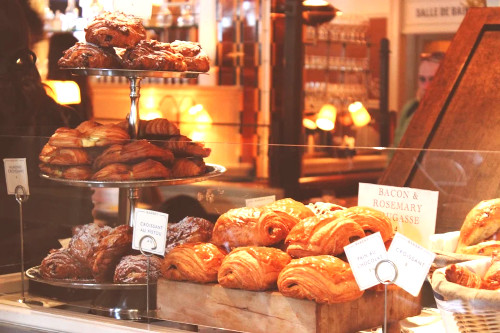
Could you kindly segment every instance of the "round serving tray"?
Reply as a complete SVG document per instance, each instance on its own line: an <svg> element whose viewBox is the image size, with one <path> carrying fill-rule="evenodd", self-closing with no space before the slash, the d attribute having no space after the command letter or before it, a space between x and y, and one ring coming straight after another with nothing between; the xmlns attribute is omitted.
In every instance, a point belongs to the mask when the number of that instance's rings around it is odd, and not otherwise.
<svg viewBox="0 0 500 333"><path fill-rule="evenodd" d="M132 78L152 77L161 78L197 78L199 74L207 74L202 72L192 72L186 71L182 72L168 71L140 70L122 69L112 69L90 68L60 68L64 70L68 70L74 75L99 76L120 76Z"/></svg>
<svg viewBox="0 0 500 333"><path fill-rule="evenodd" d="M142 180L114 181L79 180L57 178L41 173L40 177L68 185L84 187L93 187L126 188L135 188L159 186L166 186L187 184L204 181L210 178L218 176L222 174L226 171L225 167L219 165L207 163L206 166L207 172L201 175L181 178Z"/></svg>
<svg viewBox="0 0 500 333"><path fill-rule="evenodd" d="M40 271L40 266L35 266L28 269L25 273L29 279L37 282L59 287L81 289L111 290L124 290L143 289L148 285L144 283L129 284L121 283L98 283L94 280L80 280L58 279L45 279L41 276ZM150 282L150 285L155 285L157 282Z"/></svg>

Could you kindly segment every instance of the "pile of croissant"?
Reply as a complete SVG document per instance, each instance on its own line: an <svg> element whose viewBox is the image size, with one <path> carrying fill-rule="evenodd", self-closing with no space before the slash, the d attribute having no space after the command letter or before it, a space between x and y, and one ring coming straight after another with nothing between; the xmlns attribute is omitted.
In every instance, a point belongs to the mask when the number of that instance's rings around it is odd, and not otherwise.
<svg viewBox="0 0 500 333"><path fill-rule="evenodd" d="M491 259L491 265L487 268L486 273L482 276L464 266L453 264L446 266L445 275L447 281L471 288L493 290L500 290L500 255L498 252L494 252Z"/></svg>
<svg viewBox="0 0 500 333"><path fill-rule="evenodd" d="M206 172L206 168L203 158L208 157L211 151L200 142L193 142L188 137L181 135L177 126L166 119L159 118L147 121L141 120L139 126L138 140L131 140L127 130L129 124L124 121L117 124L103 124L93 121L85 121L74 129L66 128L60 128L51 136L39 155L40 162L39 167L42 173L52 177L75 180L120 181L179 178L199 175ZM149 141L147 140L159 139L159 141Z"/></svg>
<svg viewBox="0 0 500 333"><path fill-rule="evenodd" d="M166 254L161 266L161 274L165 279L203 283L219 283L222 287L258 291L278 289L285 296L308 299L321 303L334 303L350 301L361 297L363 293L358 286L348 263L342 259L344 246L369 234L380 232L387 246L393 238L393 230L391 222L383 213L371 208L358 206L347 208L332 204L320 203L305 205L290 198L286 198L265 206L257 208L248 207L232 209L221 215L215 223L210 241L186 242L173 248Z"/></svg>
<svg viewBox="0 0 500 333"><path fill-rule="evenodd" d="M85 29L85 42L78 42L64 53L58 62L59 67L74 68L97 68L114 69L118 68L148 70L207 72L209 68L209 58L198 43L178 40L171 43L166 43L146 39L146 31L140 19L132 15L128 15L121 12L103 12L95 17Z"/></svg>
<svg viewBox="0 0 500 333"><path fill-rule="evenodd" d="M488 200L482 201L474 207L471 210L467 215L461 227L456 253L478 255L490 256L496 251L500 251L500 198Z"/></svg>

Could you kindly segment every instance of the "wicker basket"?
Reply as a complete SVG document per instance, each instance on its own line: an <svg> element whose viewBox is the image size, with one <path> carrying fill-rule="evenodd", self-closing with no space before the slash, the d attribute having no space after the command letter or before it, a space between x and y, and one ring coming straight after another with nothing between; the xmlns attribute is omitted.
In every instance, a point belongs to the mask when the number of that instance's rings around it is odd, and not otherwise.
<svg viewBox="0 0 500 333"><path fill-rule="evenodd" d="M479 333L488 332L500 332L500 291L483 290L464 287L454 283L448 282L445 277L445 268L440 268L433 273L431 282L437 306L441 313L447 333L464 332L475 332ZM490 257L457 264L465 266L481 276L483 276L491 261Z"/></svg>

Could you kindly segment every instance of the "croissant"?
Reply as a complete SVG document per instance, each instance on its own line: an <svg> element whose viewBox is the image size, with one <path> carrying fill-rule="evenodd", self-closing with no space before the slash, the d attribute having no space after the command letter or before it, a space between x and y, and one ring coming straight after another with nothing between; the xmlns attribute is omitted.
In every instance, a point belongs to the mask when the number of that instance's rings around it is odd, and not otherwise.
<svg viewBox="0 0 500 333"><path fill-rule="evenodd" d="M68 166L51 165L43 163L39 165L40 170L47 175L57 178L69 179L74 180L86 180L90 179L92 175L92 171L90 167L86 165Z"/></svg>
<svg viewBox="0 0 500 333"><path fill-rule="evenodd" d="M48 143L52 146L59 147L75 148L79 148L83 147L83 133L75 129L66 128L62 127L57 129L54 133L49 139Z"/></svg>
<svg viewBox="0 0 500 333"><path fill-rule="evenodd" d="M185 243L174 248L166 255L161 266L161 270L162 276L169 280L188 281L202 283L216 282L219 269L223 259L227 253L223 250L215 245L210 243Z"/></svg>
<svg viewBox="0 0 500 333"><path fill-rule="evenodd" d="M172 166L172 178L179 178L196 176L205 173L206 169L205 162L201 159L176 158Z"/></svg>
<svg viewBox="0 0 500 333"><path fill-rule="evenodd" d="M104 49L97 46L91 43L77 42L75 45L64 51L63 56L58 61L58 66L62 67L73 68L104 68L108 69L119 68L121 67L118 57L112 48Z"/></svg>
<svg viewBox="0 0 500 333"><path fill-rule="evenodd" d="M500 251L500 241L494 240L489 240L491 241L487 241L481 242L475 245L461 247L456 250L456 253L476 255L482 255L487 256L491 255L496 251Z"/></svg>
<svg viewBox="0 0 500 333"><path fill-rule="evenodd" d="M446 266L445 272L445 276L447 281L471 288L479 289L483 287L483 282L480 276L466 268L466 267L453 264Z"/></svg>
<svg viewBox="0 0 500 333"><path fill-rule="evenodd" d="M186 243L204 242L208 242L211 238L214 225L213 223L205 219L197 217L191 217L187 216L177 223L169 223L167 227L167 240L165 253L169 253L174 248L179 245Z"/></svg>
<svg viewBox="0 0 500 333"><path fill-rule="evenodd" d="M105 124L107 125L97 126L91 129L84 133L84 137L82 141L83 147L101 147L108 146L114 144L120 144L130 139L129 134L125 130L118 126L113 124Z"/></svg>
<svg viewBox="0 0 500 333"><path fill-rule="evenodd" d="M211 152L211 148L205 148L202 142L197 142L193 141L189 138L183 135L179 135L168 139L164 141L164 148L171 150L175 156L180 157L189 157L193 156L202 157L208 157Z"/></svg>
<svg viewBox="0 0 500 333"><path fill-rule="evenodd" d="M148 159L134 165L130 165L119 163L112 163L97 171L92 177L92 179L100 181L121 181L147 179L166 179L171 178L171 171L158 161Z"/></svg>
<svg viewBox="0 0 500 333"><path fill-rule="evenodd" d="M72 256L67 249L61 248L56 250L52 250L42 261L40 267L40 275L46 279L70 279L74 280L91 278L90 269Z"/></svg>
<svg viewBox="0 0 500 333"><path fill-rule="evenodd" d="M482 201L471 210L467 215L462 225L457 247L457 251L467 246L475 245L481 242L489 240L495 240L500 237L500 198Z"/></svg>
<svg viewBox="0 0 500 333"><path fill-rule="evenodd" d="M361 297L364 292L360 290L355 280L349 264L336 257L325 255L314 256L297 259L292 259L290 263L286 265L279 275L277 283L279 291L285 296L297 298L313 300L319 303L326 303L330 304L351 301Z"/></svg>
<svg viewBox="0 0 500 333"><path fill-rule="evenodd" d="M108 226L102 226L102 227L95 223L91 223L84 225L74 234L69 243L68 250L71 255L90 269L92 268L92 262L94 253L97 249L102 238L108 235L113 230Z"/></svg>
<svg viewBox="0 0 500 333"><path fill-rule="evenodd" d="M250 207L244 207L229 210L218 218L215 224L212 236L212 242L217 245L232 248L242 246L265 246L275 244L281 241L285 238L289 231L288 227L278 215L270 209Z"/></svg>
<svg viewBox="0 0 500 333"><path fill-rule="evenodd" d="M41 162L56 165L82 165L91 163L91 158L86 150L77 148L59 148L51 145L47 143L42 149L39 155L39 159Z"/></svg>
<svg viewBox="0 0 500 333"><path fill-rule="evenodd" d="M336 211L347 209L344 207L336 204L325 202L316 202L314 203L309 203L309 204L305 206L310 209L314 214L318 216L323 215L327 215L331 214Z"/></svg>
<svg viewBox="0 0 500 333"><path fill-rule="evenodd" d="M184 71L188 69L183 54L177 53L171 48L169 43L165 43L154 40L142 40L133 47L127 49L122 56L122 62L124 67L130 69L155 70L178 71Z"/></svg>
<svg viewBox="0 0 500 333"><path fill-rule="evenodd" d="M337 255L342 253L345 246L356 240L365 236L364 232L361 226L352 219L348 217L338 217L325 215L323 218L315 216L307 218L299 222L289 233L285 241L285 245L287 245L287 253L296 258L300 257L331 254L332 255Z"/></svg>
<svg viewBox="0 0 500 333"><path fill-rule="evenodd" d="M278 276L280 272L291 260L290 256L284 252L276 248L264 247L240 247L235 249L224 258L218 272L218 281L220 285L226 288L232 288L256 291L275 289Z"/></svg>
<svg viewBox="0 0 500 333"><path fill-rule="evenodd" d="M159 257L153 255L148 258L144 255L140 254L141 255L129 255L122 257L115 269L113 281L115 283L148 283L148 276L147 272L148 268L148 259L149 261L149 282L152 283L156 282L158 278L161 274L160 269L162 261Z"/></svg>
<svg viewBox="0 0 500 333"><path fill-rule="evenodd" d="M492 256L492 261L490 266L486 272L483 278L483 280L487 282L491 286L487 289L496 289L500 288L500 252L495 252Z"/></svg>
<svg viewBox="0 0 500 333"><path fill-rule="evenodd" d="M203 72L208 72L210 67L209 60L207 55L201 47L199 43L187 41L176 40L170 44L170 46L174 52L182 54L186 63L188 71Z"/></svg>
<svg viewBox="0 0 500 333"><path fill-rule="evenodd" d="M365 235L369 235L377 232L381 232L380 233L384 242L388 240L393 238L393 229L391 221L384 213L375 209L368 207L357 206L353 206L339 212L337 216L343 216L351 218L361 226L365 233Z"/></svg>
<svg viewBox="0 0 500 333"><path fill-rule="evenodd" d="M152 120L146 121L140 121L139 126L139 138L148 138L152 139L157 138L163 138L172 136L176 136L180 134L180 132L176 125L168 120L163 118L157 118Z"/></svg>
<svg viewBox="0 0 500 333"><path fill-rule="evenodd" d="M272 210L282 218L287 225L290 231L300 220L309 217L314 216L313 212L303 204L290 198L285 198L274 202L265 206L267 208Z"/></svg>

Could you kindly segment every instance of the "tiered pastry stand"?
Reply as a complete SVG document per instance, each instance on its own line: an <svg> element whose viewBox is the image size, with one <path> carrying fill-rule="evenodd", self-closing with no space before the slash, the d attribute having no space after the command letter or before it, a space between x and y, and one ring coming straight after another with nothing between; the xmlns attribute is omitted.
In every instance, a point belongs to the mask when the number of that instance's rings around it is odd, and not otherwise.
<svg viewBox="0 0 500 333"><path fill-rule="evenodd" d="M139 313L148 307L143 305L147 284L131 284L97 283L91 280L46 280L41 277L38 266L29 269L26 273L28 277L32 282L70 290L75 289L82 289L102 291L91 306L91 312L121 319L140 319ZM122 197L122 191L127 191L127 203L120 202L120 206L126 203L128 211L126 221L127 225L134 226L135 209L139 188L162 186L170 186L200 182L220 175L227 170L222 166L206 163L207 170L204 174L191 177L168 179L137 180L117 181L73 180L56 178L42 173L40 177L71 186L109 188L120 188L120 197ZM181 72L111 69L70 68L71 73L75 75L90 76L120 76L125 77L129 80L131 105L128 117L129 134L132 139L138 138L139 124L139 112L140 82L145 77L168 78L197 78L200 73L196 72ZM156 301L154 297L151 301L155 306ZM133 297L128 297L131 293Z"/></svg>

